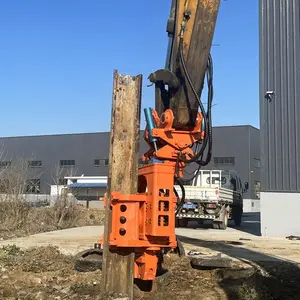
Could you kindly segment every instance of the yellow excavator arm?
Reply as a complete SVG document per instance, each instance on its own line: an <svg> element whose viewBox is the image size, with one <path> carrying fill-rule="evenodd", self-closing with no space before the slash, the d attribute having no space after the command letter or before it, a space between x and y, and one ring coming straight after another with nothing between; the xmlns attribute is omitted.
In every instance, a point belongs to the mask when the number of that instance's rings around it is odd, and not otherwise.
<svg viewBox="0 0 300 300"><path fill-rule="evenodd" d="M214 32L220 4L220 0L172 0L169 20L167 24L167 30L169 38L165 69L169 71L176 76L176 79L169 74L164 76L163 82L160 76L156 76L156 84L157 89L156 94L156 102L155 109L160 115L168 108L172 109L175 118L173 126L178 129L193 127L195 124L206 71L207 71ZM168 91L163 89L164 85L168 85ZM151 75L150 80L154 78Z"/></svg>

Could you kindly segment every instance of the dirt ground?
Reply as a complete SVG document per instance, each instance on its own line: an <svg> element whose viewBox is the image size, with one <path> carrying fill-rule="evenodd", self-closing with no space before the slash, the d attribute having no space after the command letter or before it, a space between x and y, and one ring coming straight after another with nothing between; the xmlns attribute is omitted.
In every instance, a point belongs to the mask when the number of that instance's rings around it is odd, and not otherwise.
<svg viewBox="0 0 300 300"><path fill-rule="evenodd" d="M188 257L180 258L174 254L170 254L165 257L164 267L169 271L157 279L156 291L152 293L145 293L141 299L141 294L137 299L155 300L162 299L184 299L219 300L287 300L300 299L300 269L293 264L285 262L266 262L246 268L238 268L206 270L197 270L192 268ZM39 300L46 299L101 299L100 292L101 270L83 274L74 270L74 257L61 254L56 247L44 247L22 250L14 246L6 246L0 249L0 299L35 299Z"/></svg>
<svg viewBox="0 0 300 300"><path fill-rule="evenodd" d="M166 299L179 300L183 299L216 300L296 300L300 299L300 275L299 260L289 261L283 258L283 253L288 258L298 257L299 243L285 240L273 240L269 241L246 233L245 238L240 241L241 231L236 232L230 228L225 233L208 229L190 229L177 230L178 238L183 242L186 252L193 250L201 251L204 256L216 251L232 259L233 264L228 268L200 269L191 268L191 260L194 256L180 258L174 254L167 254L165 258L164 267L169 271L157 278L154 293L141 293L136 288L136 299L155 300ZM26 299L30 300L57 299L90 299L101 300L101 271L83 273L75 271L75 257L70 254L60 252L53 244L58 241L61 248L66 244L70 244L75 249L81 242L87 247L100 233L102 226L90 226L76 229L60 230L39 238L31 238L34 248L23 245L22 249L15 245L19 239L3 241L0 247L0 299ZM22 222L19 226L10 227L4 224L0 228L0 239L4 239L60 229L91 225L102 225L104 218L104 211L97 209L88 209L76 206L64 213L60 208L51 208L47 207L31 208L22 218L18 217ZM43 242L45 238L53 246L40 244L37 248L38 241ZM240 229L247 230L247 223ZM80 230L80 234L72 231ZM226 237L231 243L224 241ZM209 235L214 236L210 241ZM252 226L256 223L248 222Z"/></svg>

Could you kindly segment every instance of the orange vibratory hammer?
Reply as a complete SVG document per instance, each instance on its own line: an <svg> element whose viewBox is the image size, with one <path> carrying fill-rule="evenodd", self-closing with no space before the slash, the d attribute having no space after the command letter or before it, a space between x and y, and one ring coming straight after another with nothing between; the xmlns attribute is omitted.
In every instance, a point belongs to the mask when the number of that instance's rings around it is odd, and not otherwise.
<svg viewBox="0 0 300 300"><path fill-rule="evenodd" d="M175 211L178 198L174 195L174 177L177 172L181 178L183 174L184 163L178 163L178 156L183 154L187 160L190 154L194 155L193 151L188 147L195 142L203 139L205 133L201 131L202 119L202 115L198 113L197 123L194 128L187 131L180 131L172 128L174 117L171 110L166 110L159 119L156 111L151 109L145 109L148 110L148 116L145 111L147 126L144 137L151 149L145 153L143 159L147 163L139 168L138 177L138 190L137 194L124 195L116 191L111 192L110 197L110 203L112 214L111 232L109 238L109 244L111 249L118 250L118 248L131 248L135 253L134 278L145 280L154 280L156 276L157 268L159 261L159 257L163 249L175 249L177 246L175 231ZM107 199L105 195L104 200L104 205L106 205ZM98 242L103 242L103 239Z"/></svg>

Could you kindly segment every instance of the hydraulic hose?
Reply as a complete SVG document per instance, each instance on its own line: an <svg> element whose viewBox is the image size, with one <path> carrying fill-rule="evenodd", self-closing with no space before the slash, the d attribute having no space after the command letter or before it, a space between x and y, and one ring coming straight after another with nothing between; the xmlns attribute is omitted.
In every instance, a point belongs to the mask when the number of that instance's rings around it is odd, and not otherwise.
<svg viewBox="0 0 300 300"><path fill-rule="evenodd" d="M206 114L205 109L202 102L201 102L199 97L195 89L188 72L186 66L183 53L183 37L180 38L179 49L179 54L184 73L188 82L197 101L199 105L203 119L205 127L206 128L208 128L208 122ZM204 140L202 146L200 150L195 156L190 158L191 159L187 159L181 156L180 160L186 163L189 163L197 161L205 150L208 141L208 137L205 133Z"/></svg>
<svg viewBox="0 0 300 300"><path fill-rule="evenodd" d="M208 93L207 113L208 123L208 150L206 159L203 161L201 160L200 164L201 166L205 166L211 161L212 153L212 115L211 115L213 96L213 64L211 55L209 55L207 73Z"/></svg>
<svg viewBox="0 0 300 300"><path fill-rule="evenodd" d="M189 159L187 159L181 156L180 160L186 163L196 162L200 166L204 166L208 164L211 160L212 140L212 125L211 112L213 96L213 67L212 58L210 54L209 56L207 68L208 94L207 112L205 112L205 109L197 93L189 75L184 58L183 51L183 39L181 36L179 47L179 54L184 73L194 95L199 105L201 113L203 117L205 135L202 144L201 149L194 156ZM205 161L202 160L203 155L208 143L208 153Z"/></svg>
<svg viewBox="0 0 300 300"><path fill-rule="evenodd" d="M185 201L185 189L182 181L178 177L174 177L175 182L180 186L182 192L182 196L180 202L179 202L175 212L175 216L176 216L178 212L182 207ZM175 196L176 195L176 193L178 198L178 194L176 190ZM175 191L175 188L174 189Z"/></svg>

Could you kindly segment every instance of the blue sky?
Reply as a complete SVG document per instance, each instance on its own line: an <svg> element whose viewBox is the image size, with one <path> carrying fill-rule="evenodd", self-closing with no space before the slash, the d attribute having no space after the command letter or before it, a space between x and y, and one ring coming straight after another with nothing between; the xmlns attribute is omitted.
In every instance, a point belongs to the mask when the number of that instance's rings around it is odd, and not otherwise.
<svg viewBox="0 0 300 300"><path fill-rule="evenodd" d="M106 131L110 129L110 117L113 70L132 75L143 74L143 107L154 106L154 88L147 88L147 78L150 73L164 66L167 45L166 26L171 0L154 0L150 1L134 0L127 1L119 0L104 1L100 0L10 0L0 2L0 97L1 103L0 136L30 135ZM250 124L259 127L258 86L258 7L257 0L229 0L222 1L213 44L221 45L212 48L214 63L214 86L215 92L213 114L213 126Z"/></svg>

